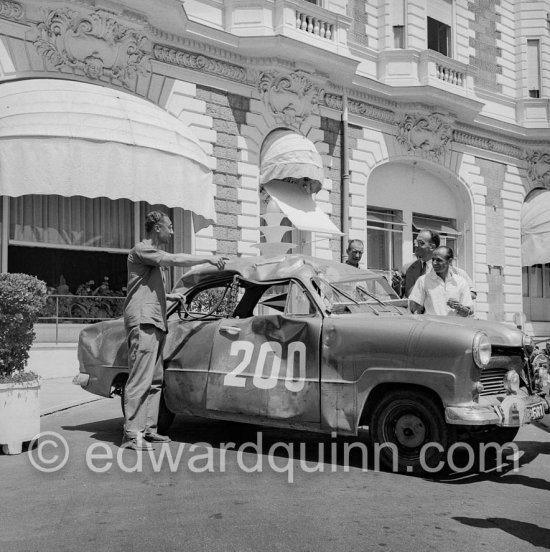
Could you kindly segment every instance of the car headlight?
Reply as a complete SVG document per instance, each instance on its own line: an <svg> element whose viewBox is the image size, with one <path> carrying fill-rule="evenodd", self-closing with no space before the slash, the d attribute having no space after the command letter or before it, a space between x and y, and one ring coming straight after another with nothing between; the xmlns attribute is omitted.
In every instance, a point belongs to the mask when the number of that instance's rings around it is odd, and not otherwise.
<svg viewBox="0 0 550 552"><path fill-rule="evenodd" d="M532 337L525 334L523 334L523 347L527 354L530 355L534 350L535 346L534 341Z"/></svg>
<svg viewBox="0 0 550 552"><path fill-rule="evenodd" d="M478 367L482 369L488 365L490 361L491 357L491 344L489 339L487 335L482 332L478 332L474 337L473 341L472 350L474 361Z"/></svg>
<svg viewBox="0 0 550 552"><path fill-rule="evenodd" d="M505 389L507 393L511 394L515 394L519 391L520 385L520 379L518 373L514 370L509 370L504 377L503 383Z"/></svg>

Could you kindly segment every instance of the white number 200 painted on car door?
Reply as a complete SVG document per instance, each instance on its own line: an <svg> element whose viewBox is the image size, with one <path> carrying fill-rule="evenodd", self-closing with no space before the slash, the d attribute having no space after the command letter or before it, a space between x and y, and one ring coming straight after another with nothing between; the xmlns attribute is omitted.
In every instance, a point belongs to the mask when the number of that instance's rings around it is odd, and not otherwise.
<svg viewBox="0 0 550 552"><path fill-rule="evenodd" d="M260 389L269 390L276 386L280 376L281 363L283 356L283 347L279 342L272 341L261 343L254 370L253 385ZM302 342L295 341L287 344L287 365L284 383L287 389L292 392L301 392L304 388L306 377L306 345ZM254 355L254 348L255 344L249 341L236 341L231 344L230 356L239 356L242 351L244 354L242 359L232 371L224 376L224 386L241 387L246 387L246 377L241 374L249 367Z"/></svg>
<svg viewBox="0 0 550 552"><path fill-rule="evenodd" d="M280 419L292 422L302 421L308 424L320 422L319 398L320 380L319 368L320 340L322 316L312 308L297 314L289 312L287 299L285 312L277 312L274 308L258 309L262 314L243 318L230 318L222 320L214 337L207 389L207 409ZM277 286L277 293L264 300L263 305L271 305L285 297L297 296L300 291L297 284L288 284L286 293L280 293L281 285Z"/></svg>

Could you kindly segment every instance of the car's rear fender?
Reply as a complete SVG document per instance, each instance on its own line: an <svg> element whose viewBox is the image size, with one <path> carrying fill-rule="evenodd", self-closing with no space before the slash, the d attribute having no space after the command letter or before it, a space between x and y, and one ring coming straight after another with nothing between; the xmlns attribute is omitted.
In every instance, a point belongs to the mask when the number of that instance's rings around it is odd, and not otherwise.
<svg viewBox="0 0 550 552"><path fill-rule="evenodd" d="M118 366L88 365L83 373L89 374L88 384L83 388L89 392L100 396L111 397L115 389L123 386L128 377L128 369L124 367Z"/></svg>

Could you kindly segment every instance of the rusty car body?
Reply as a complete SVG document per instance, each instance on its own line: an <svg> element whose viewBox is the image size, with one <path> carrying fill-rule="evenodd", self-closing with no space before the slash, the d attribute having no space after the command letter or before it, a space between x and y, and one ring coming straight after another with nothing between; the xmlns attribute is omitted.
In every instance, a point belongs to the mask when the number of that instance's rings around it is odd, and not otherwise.
<svg viewBox="0 0 550 552"><path fill-rule="evenodd" d="M207 417L354 436L368 426L372 441L393 444L398 452L398 469L409 472L421 470L421 447L430 442L438 443L443 452L461 435L500 442L512 440L521 426L542 417L550 409L543 390L547 383L548 357L534 350L531 341L513 325L468 318L411 315L383 277L345 264L298 255L287 255L275 258L242 258L228 261L223 271L204 264L187 272L174 288L186 296L184 311L171 313L165 351L165 373L160 423L165 431L174 414L184 413ZM126 338L122 319L92 324L81 332L78 350L80 375L75 378L88 392L107 397L122 392L128 372ZM382 463L389 466L395 461L393 450L383 452Z"/></svg>

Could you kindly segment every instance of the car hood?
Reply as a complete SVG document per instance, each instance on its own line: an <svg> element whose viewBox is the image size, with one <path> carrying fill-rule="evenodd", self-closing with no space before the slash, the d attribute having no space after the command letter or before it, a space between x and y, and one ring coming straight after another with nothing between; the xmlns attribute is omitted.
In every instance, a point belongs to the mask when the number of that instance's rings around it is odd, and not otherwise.
<svg viewBox="0 0 550 552"><path fill-rule="evenodd" d="M428 315L424 314L406 314L399 316L382 314L378 316L361 313L355 313L330 317L334 319L348 320L355 324L372 328L375 319L377 324L385 328L393 334L408 333L413 330L417 332L421 329L422 335L443 336L455 336L467 334L473 335L477 330L485 333L493 345L509 347L521 347L523 343L523 333L511 323L507 323L469 318Z"/></svg>

